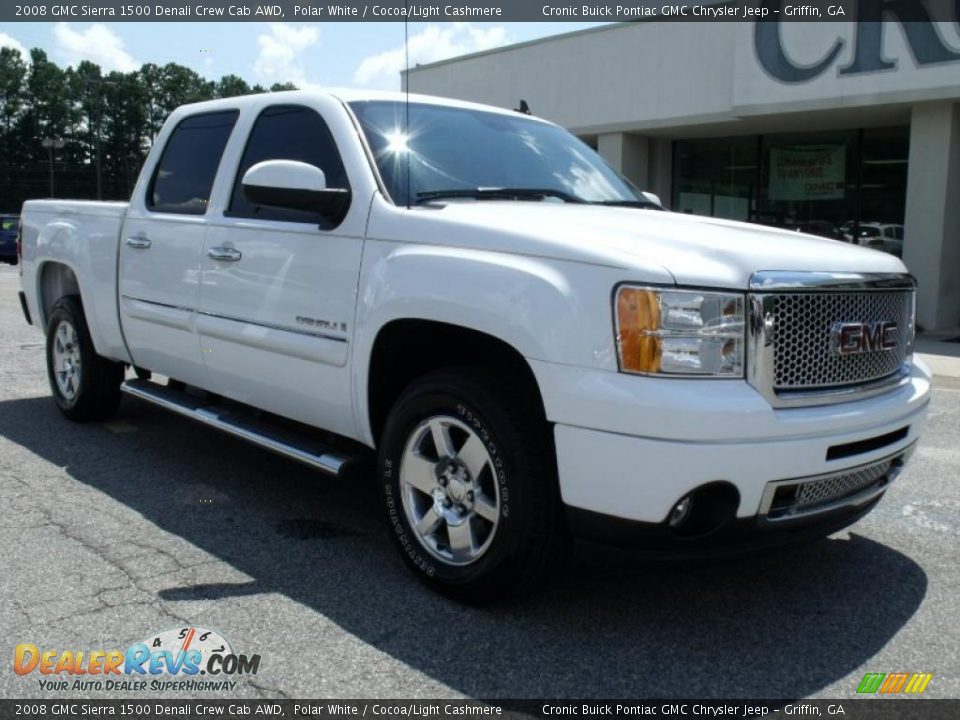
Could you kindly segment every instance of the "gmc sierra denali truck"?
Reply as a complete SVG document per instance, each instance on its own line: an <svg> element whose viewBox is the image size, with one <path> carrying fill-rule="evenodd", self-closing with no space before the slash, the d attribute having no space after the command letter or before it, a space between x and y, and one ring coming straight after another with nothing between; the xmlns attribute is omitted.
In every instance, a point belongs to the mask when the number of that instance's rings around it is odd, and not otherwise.
<svg viewBox="0 0 960 720"><path fill-rule="evenodd" d="M22 297L26 319L44 330L51 391L64 416L78 421L107 418L126 393L352 481L372 474L346 471L376 453L376 477L392 537L411 570L434 588L466 600L486 599L534 585L566 537L639 544L666 553L747 548L833 532L867 513L897 476L922 431L930 386L930 371L913 356L915 282L898 259L880 252L794 232L669 212L613 171L585 144L553 124L514 111L400 93L292 92L219 100L178 108L157 137L129 202L28 201L22 210Z"/></svg>

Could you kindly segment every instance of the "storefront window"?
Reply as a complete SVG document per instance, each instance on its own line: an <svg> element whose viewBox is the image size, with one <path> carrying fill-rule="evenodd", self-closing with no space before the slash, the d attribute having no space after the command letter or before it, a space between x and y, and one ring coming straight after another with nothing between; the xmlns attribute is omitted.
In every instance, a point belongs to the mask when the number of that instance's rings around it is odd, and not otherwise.
<svg viewBox="0 0 960 720"><path fill-rule="evenodd" d="M673 209L678 211L761 223L857 243L901 256L909 134L908 127L781 134L714 139L676 141Z"/></svg>
<svg viewBox="0 0 960 720"><path fill-rule="evenodd" d="M673 207L676 211L739 220L748 220L752 209L756 204L757 153L758 149L756 136L746 136L733 138L683 141L676 143L676 173L677 181Z"/></svg>
<svg viewBox="0 0 960 720"><path fill-rule="evenodd" d="M908 163L909 139L907 128L878 128L864 130L862 137L861 189L859 235L861 243L902 257L905 207L905 193Z"/></svg>
<svg viewBox="0 0 960 720"><path fill-rule="evenodd" d="M768 135L762 138L761 194L758 209L752 219L757 222L773 225L838 239L840 226L855 216L857 192L856 174L857 156L857 131L843 132Z"/></svg>

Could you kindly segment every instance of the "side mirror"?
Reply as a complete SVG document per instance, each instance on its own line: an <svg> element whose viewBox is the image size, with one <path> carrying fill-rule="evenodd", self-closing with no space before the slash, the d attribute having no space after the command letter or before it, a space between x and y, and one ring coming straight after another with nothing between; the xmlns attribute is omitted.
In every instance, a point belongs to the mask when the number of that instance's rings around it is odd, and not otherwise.
<svg viewBox="0 0 960 720"><path fill-rule="evenodd" d="M661 199L657 194L651 192L643 191L641 192L645 199L655 204L663 210L663 205Z"/></svg>
<svg viewBox="0 0 960 720"><path fill-rule="evenodd" d="M349 190L338 188L327 188L325 174L320 168L304 162L289 160L269 160L255 164L246 171L241 182L244 195L249 202L258 205L264 205L294 210L311 211L332 222L339 223L343 218L350 204L351 194Z"/></svg>

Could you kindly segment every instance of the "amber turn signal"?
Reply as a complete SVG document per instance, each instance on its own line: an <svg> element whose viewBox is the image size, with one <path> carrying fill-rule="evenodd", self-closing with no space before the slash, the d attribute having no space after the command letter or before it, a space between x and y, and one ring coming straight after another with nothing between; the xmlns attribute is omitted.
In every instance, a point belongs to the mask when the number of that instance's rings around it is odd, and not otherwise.
<svg viewBox="0 0 960 720"><path fill-rule="evenodd" d="M655 291L627 286L620 288L617 294L616 308L619 354L621 365L621 370L629 372L656 373L660 372L661 339L657 333L660 327L660 312L659 295Z"/></svg>

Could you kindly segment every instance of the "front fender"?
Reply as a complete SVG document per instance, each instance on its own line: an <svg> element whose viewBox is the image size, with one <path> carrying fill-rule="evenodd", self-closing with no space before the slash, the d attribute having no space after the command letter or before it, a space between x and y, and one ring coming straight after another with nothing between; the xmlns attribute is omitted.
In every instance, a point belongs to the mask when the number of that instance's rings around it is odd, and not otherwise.
<svg viewBox="0 0 960 720"><path fill-rule="evenodd" d="M394 320L419 319L440 322L482 332L504 341L526 358L599 369L616 370L616 359L611 304L611 289L624 278L621 270L566 261L468 248L368 240L361 272L354 339L353 374L354 401L358 428L368 441L372 440L367 416L369 364L379 330ZM449 353L451 364L464 362L454 348L426 347L407 349L414 353ZM483 360L471 357L469 363Z"/></svg>

